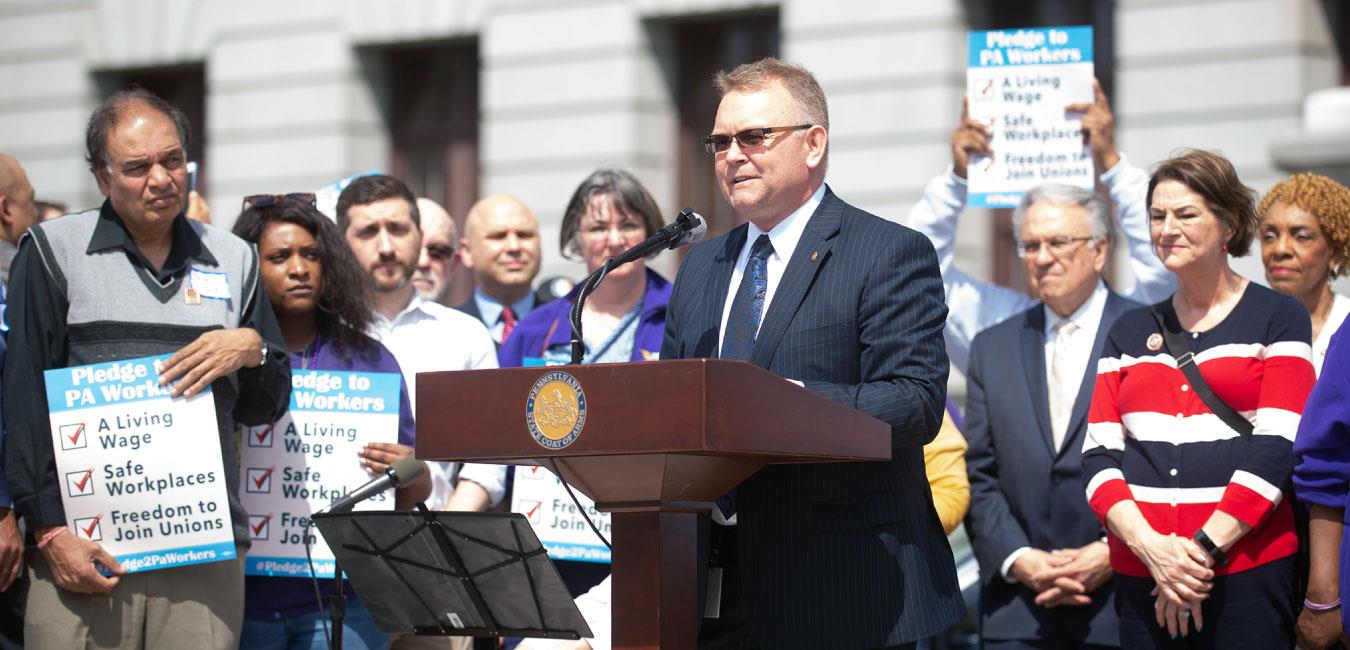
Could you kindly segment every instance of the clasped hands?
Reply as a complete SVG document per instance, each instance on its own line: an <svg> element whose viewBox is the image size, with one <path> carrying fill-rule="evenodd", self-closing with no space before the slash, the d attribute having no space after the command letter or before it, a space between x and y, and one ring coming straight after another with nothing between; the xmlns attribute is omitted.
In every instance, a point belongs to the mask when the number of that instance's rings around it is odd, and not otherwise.
<svg viewBox="0 0 1350 650"><path fill-rule="evenodd" d="M1011 568L1012 575L1022 583L1037 593L1035 603L1046 608L1062 606L1083 606L1092 603L1091 594L1107 582L1112 574L1107 545L1102 542L1094 542L1082 547L1047 551L1032 548L1020 555Z"/></svg>
<svg viewBox="0 0 1350 650"><path fill-rule="evenodd" d="M1203 549L1191 539L1173 534L1165 535L1151 531L1142 537L1132 549L1148 568L1157 585L1151 594L1155 596L1155 614L1158 625L1166 628L1171 637L1186 636L1192 628L1197 631L1203 630L1202 602L1208 597L1213 585L1213 561Z"/></svg>

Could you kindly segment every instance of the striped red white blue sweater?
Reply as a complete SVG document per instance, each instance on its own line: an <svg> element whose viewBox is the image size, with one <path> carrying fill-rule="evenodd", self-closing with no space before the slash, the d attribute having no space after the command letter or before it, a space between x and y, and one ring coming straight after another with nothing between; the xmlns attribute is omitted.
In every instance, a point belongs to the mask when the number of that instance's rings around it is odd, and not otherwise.
<svg viewBox="0 0 1350 650"><path fill-rule="evenodd" d="M1111 327L1099 363L1083 454L1084 478L1089 505L1104 523L1108 511L1122 500L1133 500L1156 531L1190 537L1217 509L1255 528L1228 550L1229 564L1215 569L1218 575L1237 573L1293 554L1298 549L1291 511L1281 491L1293 467L1292 443L1307 396L1315 381L1310 357L1311 325L1306 309L1297 301L1251 282L1236 306L1222 322L1205 332L1184 334L1206 383L1224 401L1254 424L1254 435L1246 439L1226 425L1197 397L1165 346L1159 346L1157 323L1146 308L1124 313ZM1114 533L1109 540L1113 569L1127 576L1149 577L1147 568ZM1170 299L1158 305L1175 318Z"/></svg>

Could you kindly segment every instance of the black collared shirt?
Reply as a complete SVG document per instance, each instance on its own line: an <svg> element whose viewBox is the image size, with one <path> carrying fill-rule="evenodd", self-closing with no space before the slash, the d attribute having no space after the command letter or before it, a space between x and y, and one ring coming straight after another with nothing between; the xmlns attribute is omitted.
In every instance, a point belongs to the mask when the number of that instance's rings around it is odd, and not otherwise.
<svg viewBox="0 0 1350 650"><path fill-rule="evenodd" d="M171 232L172 244L168 257L156 275L153 271L153 266L134 242L123 221L107 200L100 209L99 217L85 254L92 254L115 248L122 248L139 267L151 272L162 285L186 270L193 258L214 266L218 264L217 260L205 246L184 215L180 214L173 222Z"/></svg>
<svg viewBox="0 0 1350 650"><path fill-rule="evenodd" d="M24 239L11 269L7 318L10 330L0 394L3 398L5 477L13 495L16 510L26 518L29 530L66 524L53 452L43 370L69 366L69 332L66 318L70 304L46 268L30 237ZM238 370L239 394L232 411L235 421L252 426L270 422L287 409L290 390L289 363L283 337L260 281L245 303L251 306L240 321L259 332L270 352L263 366ZM127 252L127 261L164 283L187 272L193 259L216 265L216 260L182 213L174 220L170 252L163 267L156 271L134 243L122 220L106 200L85 253L121 248Z"/></svg>

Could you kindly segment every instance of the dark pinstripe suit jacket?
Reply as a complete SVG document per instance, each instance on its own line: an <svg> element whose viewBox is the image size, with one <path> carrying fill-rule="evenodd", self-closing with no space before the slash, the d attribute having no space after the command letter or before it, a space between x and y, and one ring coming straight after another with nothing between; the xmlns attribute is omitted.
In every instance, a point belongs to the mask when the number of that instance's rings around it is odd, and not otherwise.
<svg viewBox="0 0 1350 650"><path fill-rule="evenodd" d="M827 189L822 203L810 219L765 314L750 361L783 377L802 380L808 388L891 424L893 460L882 463L834 463L768 467L737 488L742 583L753 632L764 648L868 648L904 643L942 631L964 615L951 552L933 507L923 465L921 446L935 437L942 417L948 364L941 335L946 312L935 250L924 236L848 205ZM693 249L678 274L667 317L662 359L717 357L720 321L731 275L748 228L743 226Z"/></svg>

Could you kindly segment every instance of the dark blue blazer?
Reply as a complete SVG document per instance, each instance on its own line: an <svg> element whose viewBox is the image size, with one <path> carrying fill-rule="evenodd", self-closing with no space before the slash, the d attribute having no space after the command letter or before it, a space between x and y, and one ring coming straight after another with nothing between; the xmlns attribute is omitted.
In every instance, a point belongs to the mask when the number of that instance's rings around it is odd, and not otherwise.
<svg viewBox="0 0 1350 650"><path fill-rule="evenodd" d="M472 293L465 302L453 308L472 316L482 322L483 322L483 317L479 309L473 294ZM534 291L535 300L531 311L536 308L552 300L551 294L546 294L544 287L540 287ZM494 327L496 323L483 323L490 331ZM502 344L502 343L494 340L494 345L499 352ZM529 314L528 313L516 315L519 321Z"/></svg>
<svg viewBox="0 0 1350 650"><path fill-rule="evenodd" d="M1006 557L1021 546L1047 550L1083 546L1105 535L1101 525L1089 507L1081 483L1081 453L1098 360L1109 329L1119 315L1140 305L1109 291L1089 363L1078 392L1062 449L1054 451L1050 422L1044 348L1045 313L1041 304L978 334L973 340L967 375L968 396L964 431L968 445L966 460L970 480L971 504L965 523L980 567L983 635L991 639L1037 639L1054 637L1101 645L1119 645L1119 631L1110 582L1098 591L1091 606L1047 609L1034 604L1035 592L1019 583L1009 583L998 573Z"/></svg>
<svg viewBox="0 0 1350 650"><path fill-rule="evenodd" d="M809 221L765 314L749 361L785 378L802 380L807 388L891 424L892 461L869 463L832 463L771 466L739 485L737 499L742 587L752 633L764 648L867 648L900 644L941 632L964 615L950 548L934 510L924 470L922 446L935 436L942 418L948 365L942 335L946 311L934 247L921 234L848 205L828 191ZM668 312L662 359L718 357L720 322L734 265L746 238L746 225L694 248L679 271Z"/></svg>

